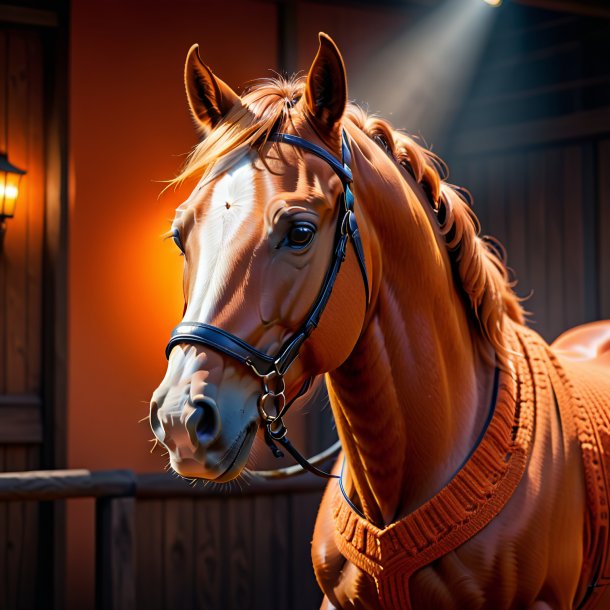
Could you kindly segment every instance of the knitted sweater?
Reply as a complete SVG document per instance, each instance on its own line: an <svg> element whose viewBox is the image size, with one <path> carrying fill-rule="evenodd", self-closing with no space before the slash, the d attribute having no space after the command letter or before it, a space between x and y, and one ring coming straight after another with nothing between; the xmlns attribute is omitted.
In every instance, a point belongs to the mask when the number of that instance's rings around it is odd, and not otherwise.
<svg viewBox="0 0 610 610"><path fill-rule="evenodd" d="M537 405L557 401L564 431L579 437L584 465L588 508L583 569L595 574L582 609L591 607L602 590L610 581L610 560L608 550L608 477L610 470L610 369L572 361L560 361L537 334L525 328L511 324L508 330L510 347L514 354L512 370L501 371L498 396L494 412L484 436L464 466L441 491L412 513L384 528L378 528L355 513L336 489L333 501L336 545L347 559L375 579L380 603L387 610L410 610L409 579L416 571L455 549L481 531L503 508L519 484L526 469L532 447Z"/></svg>

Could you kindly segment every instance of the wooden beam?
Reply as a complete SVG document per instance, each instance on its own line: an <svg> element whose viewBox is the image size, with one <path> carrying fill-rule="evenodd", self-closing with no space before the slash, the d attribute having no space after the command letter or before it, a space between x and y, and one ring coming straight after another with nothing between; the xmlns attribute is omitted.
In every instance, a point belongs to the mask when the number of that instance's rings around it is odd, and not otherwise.
<svg viewBox="0 0 610 610"><path fill-rule="evenodd" d="M68 264L67 260L68 238L68 113L68 49L69 39L67 27L69 15L65 6L61 15L61 26L56 30L47 32L46 48L48 64L45 68L46 177L45 234L43 256L43 323L44 335L43 348L44 426L43 467L48 468L62 468L66 467L67 377L67 300Z"/></svg>
<svg viewBox="0 0 610 610"><path fill-rule="evenodd" d="M44 27L49 27L53 28L58 26L59 22L57 13L53 11L10 5L1 4L0 7L0 22L11 23L20 25L24 25Z"/></svg>
<svg viewBox="0 0 610 610"><path fill-rule="evenodd" d="M610 108L601 109L523 123L478 130L470 130L459 135L456 140L454 149L457 154L472 155L484 154L489 152L514 149L526 146L544 144L552 142L571 140L593 136L597 137L605 133L610 133Z"/></svg>
<svg viewBox="0 0 610 610"><path fill-rule="evenodd" d="M45 501L81 497L128 496L133 495L136 481L134 473L129 470L114 470L93 472L86 470L53 470L49 471L30 471L19 473L0 473L0 501L28 500Z"/></svg>
<svg viewBox="0 0 610 610"><path fill-rule="evenodd" d="M94 471L75 469L73 470L59 470L0 473L0 501L27 500L44 501L82 497L92 498L134 496L141 498L148 498L219 497L226 498L230 496L241 497L259 495L282 494L293 492L304 493L322 490L328 481L307 473L290 479L279 481L250 480L242 489L230 491L223 485L209 486L200 485L193 488L190 482L167 473L163 474L136 474L129 470Z"/></svg>
<svg viewBox="0 0 610 610"><path fill-rule="evenodd" d="M190 482L167 473L163 474L143 474L137 475L136 494L137 498L166 498L216 496L225 498L229 496L242 497L246 496L316 491L323 490L328 481L307 473L289 479L269 481L254 478L245 483L240 490L230 492L222 485L204 486L202 482L193 486Z"/></svg>
<svg viewBox="0 0 610 610"><path fill-rule="evenodd" d="M102 498L97 501L96 510L96 610L134 610L136 606L135 577L135 541L136 537L135 520L135 501L133 497L124 498Z"/></svg>
<svg viewBox="0 0 610 610"><path fill-rule="evenodd" d="M290 76L298 70L298 48L297 5L295 0L289 0L277 3L277 24L278 66L279 71Z"/></svg>
<svg viewBox="0 0 610 610"><path fill-rule="evenodd" d="M533 7L588 16L610 18L610 6L605 2L593 0L512 0L516 3Z"/></svg>
<svg viewBox="0 0 610 610"><path fill-rule="evenodd" d="M0 397L0 444L8 444L41 443L43 438L43 432L40 401L37 397L8 395Z"/></svg>

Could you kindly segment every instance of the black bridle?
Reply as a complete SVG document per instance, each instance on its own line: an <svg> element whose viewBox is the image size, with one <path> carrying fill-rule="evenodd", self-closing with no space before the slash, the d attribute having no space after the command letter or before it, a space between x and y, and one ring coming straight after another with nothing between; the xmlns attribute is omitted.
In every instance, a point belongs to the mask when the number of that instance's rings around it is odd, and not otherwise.
<svg viewBox="0 0 610 610"><path fill-rule="evenodd" d="M275 443L280 443L303 468L325 478L341 478L318 469L307 461L288 440L286 427L283 418L293 403L307 392L313 382L311 377L304 382L296 396L290 402L286 401L284 376L297 357L301 347L317 326L329 299L341 266L346 257L348 240L352 242L363 278L367 309L370 300L369 285L363 248L354 210L354 197L351 187L353 179L350 167L351 155L346 134L342 134L342 161L338 160L324 148L295 135L283 133L272 134L268 140L298 147L317 156L327 162L342 181L343 189L337 221L333 254L321 288L307 316L297 332L288 339L274 356L263 353L235 335L212 325L196 322L183 322L174 328L166 348L167 359L175 346L184 343L199 344L213 348L249 367L261 379L262 391L257 402L259 415L265 427L265 440L277 458L283 455ZM272 405L276 414L270 414Z"/></svg>

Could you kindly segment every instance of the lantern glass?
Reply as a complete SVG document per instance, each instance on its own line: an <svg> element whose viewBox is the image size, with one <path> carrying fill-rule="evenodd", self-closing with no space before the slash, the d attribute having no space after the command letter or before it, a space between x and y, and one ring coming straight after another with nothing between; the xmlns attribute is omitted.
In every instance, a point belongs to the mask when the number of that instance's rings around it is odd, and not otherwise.
<svg viewBox="0 0 610 610"><path fill-rule="evenodd" d="M5 154L0 153L0 219L13 218L18 198L21 179L25 171L18 168L10 163Z"/></svg>
<svg viewBox="0 0 610 610"><path fill-rule="evenodd" d="M0 172L0 215L8 218L12 218L14 214L19 193L19 186L21 178L21 175L7 172Z"/></svg>

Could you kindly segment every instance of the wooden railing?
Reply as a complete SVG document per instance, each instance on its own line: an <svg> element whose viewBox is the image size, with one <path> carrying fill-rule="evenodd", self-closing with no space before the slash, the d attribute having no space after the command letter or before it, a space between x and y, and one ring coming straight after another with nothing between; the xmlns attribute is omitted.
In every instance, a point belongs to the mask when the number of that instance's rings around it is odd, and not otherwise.
<svg viewBox="0 0 610 610"><path fill-rule="evenodd" d="M0 501L47 501L77 498L96 498L96 610L133 610L139 606L136 599L136 499L158 500L184 498L228 497L227 489L219 487L191 487L184 480L165 474L136 474L129 470L113 470L92 472L87 470L55 470L6 473L0 473ZM321 492L326 482L309 474L284 481L267 481L254 480L240 490L231 492L230 496L263 496L279 494Z"/></svg>

